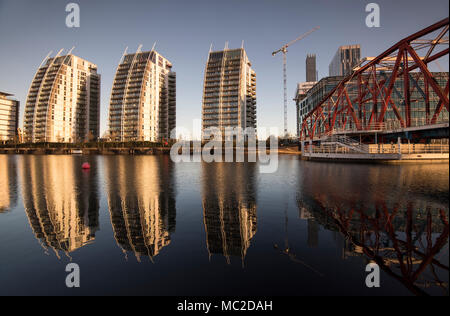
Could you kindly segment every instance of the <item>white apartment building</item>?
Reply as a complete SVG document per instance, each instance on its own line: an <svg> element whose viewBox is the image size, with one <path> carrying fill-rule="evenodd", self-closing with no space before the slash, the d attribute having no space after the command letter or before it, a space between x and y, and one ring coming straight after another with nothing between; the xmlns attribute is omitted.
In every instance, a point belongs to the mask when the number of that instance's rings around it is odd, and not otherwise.
<svg viewBox="0 0 450 316"><path fill-rule="evenodd" d="M14 140L18 133L18 121L20 104L19 101L11 99L12 94L6 93L0 91L0 141L9 141Z"/></svg>
<svg viewBox="0 0 450 316"><path fill-rule="evenodd" d="M100 76L97 72L97 65L71 54L62 56L58 53L55 57L46 59L36 72L29 90L25 108L23 132L24 141L31 142L81 142L95 139L99 137L100 103Z"/></svg>
<svg viewBox="0 0 450 316"><path fill-rule="evenodd" d="M109 134L112 140L119 141L149 141L156 142L170 139L170 133L176 126L176 73L172 71L172 63L153 50L145 52L137 52L133 54L125 54L121 60L116 72L111 92L109 114Z"/></svg>
<svg viewBox="0 0 450 316"><path fill-rule="evenodd" d="M210 52L208 58L205 71L203 96L202 115L202 135L207 128L218 127L224 133L226 127L239 127L243 129L250 127L256 129L256 72L251 68L251 64L244 49L240 48L229 50Z"/></svg>

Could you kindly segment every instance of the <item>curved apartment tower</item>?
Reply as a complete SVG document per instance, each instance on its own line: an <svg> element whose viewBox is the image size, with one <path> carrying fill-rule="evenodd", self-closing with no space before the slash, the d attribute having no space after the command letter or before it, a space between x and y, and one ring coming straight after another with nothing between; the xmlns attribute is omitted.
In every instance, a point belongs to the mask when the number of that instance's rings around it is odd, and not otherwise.
<svg viewBox="0 0 450 316"><path fill-rule="evenodd" d="M23 131L25 142L80 142L99 138L100 100L100 76L97 72L97 66L79 57L69 54L61 57L59 52L54 58L46 58L37 71L34 77L28 93L25 109Z"/></svg>
<svg viewBox="0 0 450 316"><path fill-rule="evenodd" d="M210 52L206 66L204 84L202 114L202 132L211 127L219 127L223 135L225 127L238 127L245 129L249 127L256 129L256 76L255 71L251 68L251 64L244 49L238 49Z"/></svg>
<svg viewBox="0 0 450 316"><path fill-rule="evenodd" d="M109 115L109 133L112 140L119 141L151 141L155 142L170 139L170 133L176 126L176 73L172 72L172 63L153 50L146 52L138 51L133 54L125 54L122 58L117 69L111 92Z"/></svg>

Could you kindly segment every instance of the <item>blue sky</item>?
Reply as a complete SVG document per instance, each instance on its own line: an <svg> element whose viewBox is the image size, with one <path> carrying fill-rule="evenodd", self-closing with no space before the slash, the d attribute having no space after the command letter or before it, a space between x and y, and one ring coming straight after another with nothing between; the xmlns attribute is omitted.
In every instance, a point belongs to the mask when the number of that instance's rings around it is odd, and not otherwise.
<svg viewBox="0 0 450 316"><path fill-rule="evenodd" d="M316 53L319 78L328 75L328 66L339 45L361 44L362 56L376 56L402 38L438 21L448 16L449 4L447 0L398 0L394 1L332 0L229 0L225 1L209 0L124 1L84 0L79 1L49 0L36 1L0 0L0 90L15 94L22 105L22 114L28 88L40 62L51 50L55 52L62 48L68 50L75 45L73 53L98 65L99 72L102 76L101 103L102 132L106 129L109 95L116 67L126 45L130 51L135 51L139 44L143 44L143 50L150 50L156 40L156 50L172 62L177 73L177 125L192 128L192 120L201 118L202 85L204 68L211 42L216 50L222 49L228 40L230 48L240 47L243 39L248 55L257 74L257 113L258 127L278 126L282 130L283 121L282 64L281 55L271 56L272 51L316 26L321 29L289 48L288 56L289 131L295 132L295 104L292 100L297 82L305 81L305 58L308 53ZM368 28L365 24L365 7L370 1L379 4L381 12L381 28ZM79 3L81 11L81 27L69 29L65 25L66 14L65 6L71 2ZM443 67L448 68L448 61Z"/></svg>

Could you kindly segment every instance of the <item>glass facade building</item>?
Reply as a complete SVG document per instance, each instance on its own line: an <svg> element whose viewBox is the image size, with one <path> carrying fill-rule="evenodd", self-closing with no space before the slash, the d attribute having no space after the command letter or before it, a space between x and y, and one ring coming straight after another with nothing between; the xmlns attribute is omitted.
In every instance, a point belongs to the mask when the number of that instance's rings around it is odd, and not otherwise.
<svg viewBox="0 0 450 316"><path fill-rule="evenodd" d="M333 77L325 77L308 89L306 93L300 89L297 89L296 103L297 113L297 136L300 137L301 125L305 117L318 103L324 99L331 90L335 88L345 77L339 76Z"/></svg>
<svg viewBox="0 0 450 316"><path fill-rule="evenodd" d="M359 63L361 58L361 54L360 45L349 45L347 46L341 46L336 53L331 62L329 66L329 76L348 76L352 71L353 67Z"/></svg>
<svg viewBox="0 0 450 316"><path fill-rule="evenodd" d="M296 115L297 119L299 118L302 110L301 106L301 102L302 102L304 98L306 98L308 92L311 88L315 86L317 82L301 82L303 83L298 83L297 86L294 99L296 102ZM300 132L298 123L297 125L297 135L299 136Z"/></svg>
<svg viewBox="0 0 450 316"><path fill-rule="evenodd" d="M410 74L410 108L411 126L420 126L428 124L432 118L433 114L438 102L438 98L435 92L429 88L430 95L428 99L425 96L425 87L423 75L419 72ZM345 78L343 77L326 77L321 80L309 90L306 96L298 104L297 127L300 129L305 116L315 108L330 92L335 87ZM360 107L358 103L358 79L355 78L346 83L347 91L363 127L369 124L373 109L375 116L379 113L386 97L384 94L374 96L369 92L364 97L364 102ZM391 100L396 106L403 117L406 110L404 96L404 84L403 77L397 77L394 84ZM384 123L388 129L393 129L400 128L400 122L397 118L391 105L389 105L384 116ZM433 72L432 74L438 85L442 87L446 85L449 77L449 72ZM437 118L436 123L449 122L448 111L442 111ZM377 75L386 79L386 86L391 79L392 72L379 71ZM361 78L363 82L372 80L365 75ZM352 129L356 126L347 123L346 128ZM327 115L329 110L325 106L323 110L324 115Z"/></svg>

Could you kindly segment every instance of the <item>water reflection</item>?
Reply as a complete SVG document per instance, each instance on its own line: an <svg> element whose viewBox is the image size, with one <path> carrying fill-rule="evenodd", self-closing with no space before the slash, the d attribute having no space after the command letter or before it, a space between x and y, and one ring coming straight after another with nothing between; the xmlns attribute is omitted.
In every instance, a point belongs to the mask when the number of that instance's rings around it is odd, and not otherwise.
<svg viewBox="0 0 450 316"><path fill-rule="evenodd" d="M0 155L0 187L2 191L0 195L0 213L6 212L14 208L17 202L17 174L16 161L15 157L4 155Z"/></svg>
<svg viewBox="0 0 450 316"><path fill-rule="evenodd" d="M448 278L448 239L449 235L448 212L448 183L439 174L446 170L442 165L408 166L393 169L394 173L382 169L389 167L371 166L352 167L353 177L344 176L347 167L323 164L311 164L303 173L302 183L303 191L297 195L300 217L308 220L308 245L317 246L318 229L316 223L331 231L339 232L343 238L343 259L352 256L361 256L376 263L391 277L399 281L415 295L427 295L429 289L441 289L443 295L448 295L448 283L441 281ZM371 189L378 186L378 190Z"/></svg>
<svg viewBox="0 0 450 316"><path fill-rule="evenodd" d="M107 195L114 236L118 245L124 253L127 259L127 252L132 252L139 262L142 256L147 256L152 260L165 247L171 242L171 234L175 231L176 219L176 206L174 194L173 165L169 156L139 156L133 157L123 156L105 158L105 170L107 186Z"/></svg>
<svg viewBox="0 0 450 316"><path fill-rule="evenodd" d="M307 211L307 209L301 206L300 211L300 219L306 220L307 222L307 243L308 247L313 248L315 248L319 246L319 235L320 227L318 222L315 218L314 215Z"/></svg>
<svg viewBox="0 0 450 316"><path fill-rule="evenodd" d="M234 256L241 257L243 265L247 251L250 246L250 242L257 230L256 197L255 182L255 164L249 163L239 163L235 164L223 163L210 164L206 163L202 163L202 199L204 223L206 234L206 240L209 257L213 254L220 254L225 256L227 263L230 263L230 256Z"/></svg>
<svg viewBox="0 0 450 316"><path fill-rule="evenodd" d="M51 248L59 259L59 250L67 254L95 240L95 234L99 227L99 203L96 173L95 169L85 172L80 171L80 162L68 156L22 156L19 167L21 173L22 193L25 211L33 232L46 252Z"/></svg>
<svg viewBox="0 0 450 316"><path fill-rule="evenodd" d="M256 163L210 163L175 164L166 156L0 156L1 209L11 211L0 216L0 252L5 273L0 274L0 283L5 284L3 293L40 293L41 280L45 277L47 293L60 294L62 283L60 261L44 256L44 251L64 258L64 253L82 266L91 285L81 290L86 294L156 294L221 295L254 293L258 295L372 295L415 294L448 295L448 278L449 198L448 165L365 165L304 162L292 157L281 156L277 174L259 175ZM365 264L376 261L383 270L380 289L370 289L365 286ZM132 263L138 261L159 261L150 269ZM92 167L88 173L79 169L84 161L89 161ZM30 261L39 269L39 273L30 272ZM254 282L264 276L264 287ZM177 211L182 213L184 222L180 223ZM219 276L212 287L210 277ZM129 257L132 262L126 264L123 259ZM207 249L211 263L204 255ZM178 263L183 260L183 270ZM226 263L235 265L224 268Z"/></svg>

